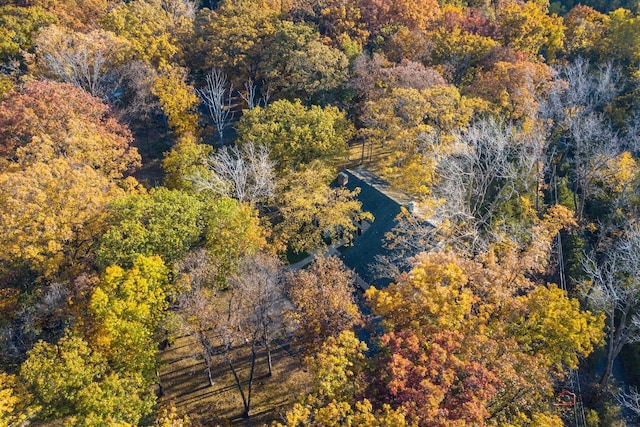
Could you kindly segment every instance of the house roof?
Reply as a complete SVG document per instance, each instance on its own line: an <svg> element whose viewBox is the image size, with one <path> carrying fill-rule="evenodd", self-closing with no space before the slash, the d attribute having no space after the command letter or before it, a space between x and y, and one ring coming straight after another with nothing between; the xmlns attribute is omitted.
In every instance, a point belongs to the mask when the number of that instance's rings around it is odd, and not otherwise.
<svg viewBox="0 0 640 427"><path fill-rule="evenodd" d="M380 287L385 287L396 278L386 277L373 277L372 268L376 261L376 256L390 253L384 246L385 240L385 233L389 232L396 224L396 216L401 212L401 206L409 204L411 199L407 196L391 190L388 183L370 172L358 169L360 170L344 170L348 177L348 181L345 187L351 190L357 188L361 189L357 199L362 203L362 209L373 214L375 219L369 228L359 236L355 236L352 245L340 248L341 258L346 265L353 270L368 283Z"/></svg>

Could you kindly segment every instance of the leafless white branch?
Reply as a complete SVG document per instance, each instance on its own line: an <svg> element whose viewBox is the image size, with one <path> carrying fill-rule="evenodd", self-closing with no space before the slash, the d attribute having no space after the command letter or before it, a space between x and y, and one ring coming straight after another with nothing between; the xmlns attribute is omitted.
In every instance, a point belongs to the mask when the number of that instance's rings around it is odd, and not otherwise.
<svg viewBox="0 0 640 427"><path fill-rule="evenodd" d="M275 190L274 162L270 161L268 148L263 145L255 146L254 142L249 142L240 149L236 146L228 147L222 147L208 158L208 172L204 174L199 174L190 177L199 191L206 190L222 195L234 198L240 201L258 202L273 197Z"/></svg>
<svg viewBox="0 0 640 427"><path fill-rule="evenodd" d="M206 76L206 84L204 88L197 90L197 92L203 101L207 106L211 117L216 128L218 135L220 144L223 144L224 131L230 124L234 116L231 106L233 89L230 85L227 91L228 81L227 76L221 71L214 69Z"/></svg>

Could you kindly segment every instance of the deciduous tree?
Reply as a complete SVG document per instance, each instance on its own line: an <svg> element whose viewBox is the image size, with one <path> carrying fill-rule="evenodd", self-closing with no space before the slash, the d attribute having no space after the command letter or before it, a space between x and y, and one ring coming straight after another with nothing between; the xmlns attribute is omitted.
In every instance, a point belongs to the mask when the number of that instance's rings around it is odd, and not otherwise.
<svg viewBox="0 0 640 427"><path fill-rule="evenodd" d="M541 111L544 116L552 119L554 133L564 136L560 141L566 162L571 166L568 177L572 185L577 218L581 219L585 212L585 204L597 191L597 184L607 169L607 163L621 155L624 150L624 145L619 133L615 131L610 120L601 112L609 107L620 90L619 75L610 64L593 71L586 60L579 58L573 62L559 69L557 80L552 89L549 99Z"/></svg>
<svg viewBox="0 0 640 427"><path fill-rule="evenodd" d="M123 191L89 165L73 165L62 159L56 159L47 164L37 162L20 171L0 174L0 199L4 207L0 215L0 226L4 233L0 258L5 266L9 267L25 263L27 267L48 278L52 278L61 273L73 275L92 258L91 247L103 231L107 204L116 197L123 195Z"/></svg>
<svg viewBox="0 0 640 427"><path fill-rule="evenodd" d="M366 30L362 16L362 12L358 4L357 0L330 0L317 2L316 14L318 21L318 26L320 33L332 39L334 47L345 49L345 45L350 42L359 44L360 46L364 45L369 35L369 31Z"/></svg>
<svg viewBox="0 0 640 427"><path fill-rule="evenodd" d="M326 247L325 238L334 241L344 240L348 244L357 230L356 222L363 220L374 220L370 213L362 211L362 203L356 199L359 190L352 191L342 187L331 188L328 184L334 176L332 170L322 165L318 162L314 162L301 171L292 173L282 180L277 199L281 218L274 228L282 241L286 243L296 252L318 250Z"/></svg>
<svg viewBox="0 0 640 427"><path fill-rule="evenodd" d="M608 249L599 261L592 255L583 263L589 279L583 285L583 292L584 296L594 308L602 311L607 316L606 323L607 359L604 371L600 380L600 385L605 391L610 380L615 359L625 345L640 341L640 314L636 311L640 302L640 283L637 278L640 267L640 260L638 256L640 248L640 233L636 228L632 228Z"/></svg>
<svg viewBox="0 0 640 427"><path fill-rule="evenodd" d="M548 59L553 61L556 55L563 47L564 36L562 18L554 14L548 15L549 1L533 2L522 2L515 0L510 0L501 3L497 10L497 20L501 42L505 45L532 56L538 55L544 49Z"/></svg>
<svg viewBox="0 0 640 427"><path fill-rule="evenodd" d="M367 28L373 33L377 33L386 26L396 25L405 26L412 29L426 30L429 25L440 13L440 6L438 2L433 0L403 0L399 1L383 0L360 0L360 7L364 19L367 24Z"/></svg>
<svg viewBox="0 0 640 427"><path fill-rule="evenodd" d="M80 31L85 33L97 29L99 20L108 10L109 3L105 0L28 0L20 3L25 3L31 6L41 7L49 13L57 18L57 22L62 26L69 28L75 31Z"/></svg>
<svg viewBox="0 0 640 427"><path fill-rule="evenodd" d="M3 5L0 9L0 59L7 62L10 58L21 57L24 61L24 54L33 51L34 45L34 39L38 30L43 27L56 22L55 16L47 12L40 7L24 7L9 5Z"/></svg>
<svg viewBox="0 0 640 427"><path fill-rule="evenodd" d="M277 170L282 173L292 170L298 170L314 160L321 160L326 166L336 166L345 158L347 150L347 143L354 133L354 127L342 111L330 105L324 108L315 105L308 108L304 107L299 101L294 102L279 100L263 108L259 106L244 114L237 129L241 139L241 145L253 141L266 145L270 149L271 157L276 163Z"/></svg>
<svg viewBox="0 0 640 427"><path fill-rule="evenodd" d="M56 344L50 344L40 341L29 353L29 359L22 365L20 377L32 389L37 400L43 407L37 418L47 420L63 418L65 423L72 426L116 424L129 425L138 423L143 416L150 414L155 400L151 394L144 390L146 385L139 372L130 372L125 376L109 371L105 358L99 353L91 349L87 342L73 332L69 332Z"/></svg>
<svg viewBox="0 0 640 427"><path fill-rule="evenodd" d="M366 363L364 352L368 350L366 344L358 339L352 331L342 331L339 335L327 338L317 354L306 359L313 376L313 391L284 415L284 423L277 426L321 426L336 427L347 425L363 425L375 427L390 426L404 427L409 425L402 411L395 410L384 404L380 410L376 410L368 399L361 397L365 385L364 370Z"/></svg>
<svg viewBox="0 0 640 427"><path fill-rule="evenodd" d="M139 372L132 372L121 374L112 372L98 378L78 393L78 412L65 422L76 426L113 424L120 425L134 425L138 423L145 417L151 414L155 405L155 396L147 391L148 384Z"/></svg>
<svg viewBox="0 0 640 427"><path fill-rule="evenodd" d="M208 254L202 248L189 254L174 266L174 280L178 288L183 290L176 299L178 311L184 322L184 329L195 337L200 345L200 354L205 362L207 375L210 387L214 385L213 368L213 359L217 353L212 339L210 335L215 330L217 323L224 320L224 314L220 312L223 302L220 298L220 294L216 278L218 271Z"/></svg>
<svg viewBox="0 0 640 427"><path fill-rule="evenodd" d="M508 119L521 122L527 127L532 126L537 114L540 99L544 98L550 89L553 70L543 63L524 60L513 63L500 61L493 64L491 68L487 68L477 74L475 79L469 89L470 94L489 101L494 107L494 113L502 115Z"/></svg>
<svg viewBox="0 0 640 427"><path fill-rule="evenodd" d="M386 334L381 338L385 349L381 354L383 394L392 402L405 408L410 418L422 425L448 425L454 421L493 425L508 425L524 418L547 418L547 400L552 391L554 378L563 372L562 361L574 367L578 356L588 356L601 339L602 317L580 310L577 301L567 299L566 293L552 287L536 287L518 268L491 262L491 256L480 263L451 254L432 254L419 257L412 272L400 277L398 283L381 290L370 288L366 294L375 313L382 316ZM560 334L540 332L548 327L565 331Z"/></svg>
<svg viewBox="0 0 640 427"><path fill-rule="evenodd" d="M603 56L610 59L614 58L619 61L624 65L636 64L640 56L640 52L637 48L640 35L640 20L629 10L621 8L608 13L608 24L602 41L603 47Z"/></svg>
<svg viewBox="0 0 640 427"><path fill-rule="evenodd" d="M139 194L129 195L116 200L110 205L108 213L108 228L101 238L96 252L99 264L103 268L113 264L128 268L134 263L138 255L152 256L159 255L169 265L183 257L195 243L201 240L204 232L205 224L204 218L205 204L195 196L176 190L170 190L160 187L147 194Z"/></svg>
<svg viewBox="0 0 640 427"><path fill-rule="evenodd" d="M28 392L17 376L0 371L0 427L9 427L20 424L27 421L32 418L39 408L36 406L32 405L33 396Z"/></svg>
<svg viewBox="0 0 640 427"><path fill-rule="evenodd" d="M282 304L284 300L284 289L282 281L282 273L279 261L275 258L263 253L257 253L242 259L238 271L231 279L231 289L239 304L239 309L243 311L243 321L245 328L258 330L257 338L261 345L265 346L267 354L268 376L272 376L272 367L271 346L278 330L284 329L281 314Z"/></svg>
<svg viewBox="0 0 640 427"><path fill-rule="evenodd" d="M153 337L157 327L164 316L167 305L167 296L170 292L168 276L169 272L159 256L147 257L140 255L135 260L132 267L127 270L115 265L107 268L101 278L100 283L91 296L89 307L91 313L97 321L93 338L96 347L109 361L114 369L125 376L136 373L142 375L141 386L149 385L155 378L157 344Z"/></svg>
<svg viewBox="0 0 640 427"><path fill-rule="evenodd" d="M465 131L457 133L454 149L442 156L436 169L436 182L432 189L433 205L431 221L440 228L446 241L445 246L453 245L461 251L484 252L493 238L492 233L498 232L498 226L503 226L514 232L531 220L531 215L536 216L532 208L535 204L537 185L540 176L545 147L544 133L540 129L524 131L512 125L489 119L474 123ZM508 204L514 204L513 218L508 218L503 210ZM460 238L460 244L453 243Z"/></svg>
<svg viewBox="0 0 640 427"><path fill-rule="evenodd" d="M254 254L265 247L267 232L261 225L255 208L245 203L241 203L233 199L223 197L209 203L205 217L206 224L205 237L205 246L217 265L219 271L218 276L219 284L224 286L230 275L237 269L241 258Z"/></svg>
<svg viewBox="0 0 640 427"><path fill-rule="evenodd" d="M0 104L0 120L3 124L0 134L0 152L5 158L0 165L0 170L4 170L12 164L17 163L21 167L40 162L47 163L62 157L71 163L89 167L109 178L119 178L139 165L140 157L136 149L130 146L133 139L130 131L112 116L107 105L84 91L70 84L34 81L18 91L11 92L5 96Z"/></svg>
<svg viewBox="0 0 640 427"><path fill-rule="evenodd" d="M126 72L120 68L124 65L128 56L129 44L127 40L110 32L102 30L94 30L86 34L52 25L40 31L35 41L36 47L36 52L45 76L51 76L64 82L71 83L83 89L92 95L104 99L112 96L115 91L121 88L121 82Z"/></svg>
<svg viewBox="0 0 640 427"><path fill-rule="evenodd" d="M167 152L165 152L162 166L165 173L165 184L168 188L194 192L196 188L191 177L202 176L206 176L208 169L207 164L207 160L210 156L213 149L210 145L199 143L196 137L190 134L185 134L177 140L176 144Z"/></svg>
<svg viewBox="0 0 640 427"><path fill-rule="evenodd" d="M230 147L221 147L215 154L208 156L207 165L208 170L197 173L189 177L198 191L210 191L216 194L236 199L241 202L255 203L271 199L275 194L275 177L273 172L274 164L269 158L269 149L262 145L256 147L253 142L249 142L240 149L236 146Z"/></svg>
<svg viewBox="0 0 640 427"><path fill-rule="evenodd" d="M431 53L429 61L439 68L449 81L457 84L466 85L486 56L499 45L497 34L497 27L495 21L486 16L488 12L472 8L464 8L449 4L443 6L441 15L432 26L429 37L432 44Z"/></svg>
<svg viewBox="0 0 640 427"><path fill-rule="evenodd" d="M365 53L353 60L353 72L349 84L360 96L363 100L374 101L386 96L392 89L399 88L423 90L436 85L444 85L446 82L436 70L426 67L420 63L404 59L400 64L390 63L382 54L374 53L371 57Z"/></svg>
<svg viewBox="0 0 640 427"><path fill-rule="evenodd" d="M214 12L206 11L201 11L196 23L196 32L199 42L210 55L204 61L204 68L208 69L215 67L228 74L238 79L231 82L237 87L247 80L260 81L256 73L262 57L267 39L275 33L279 10L267 1L263 0L248 0L234 1L226 0L221 2Z"/></svg>
<svg viewBox="0 0 640 427"><path fill-rule="evenodd" d="M599 12L588 6L580 4L570 10L568 14L564 17L565 33L566 38L565 43L565 49L569 55L581 55L589 57L590 53L597 52L598 47L602 45L605 32L609 24L609 17Z"/></svg>
<svg viewBox="0 0 640 427"><path fill-rule="evenodd" d="M224 134L225 130L231 123L234 117L231 104L233 88L229 84L227 76L221 71L214 68L206 75L206 84L202 89L198 90L198 94L208 108L210 116L217 132L220 146L224 145Z"/></svg>
<svg viewBox="0 0 640 427"><path fill-rule="evenodd" d="M346 80L347 74L348 59L340 50L327 46L321 42L319 33L312 27L287 21L283 21L276 26L277 30L269 40L260 69L261 76L278 95L290 98L297 98L309 100L316 99L325 99L330 92L335 90Z"/></svg>
<svg viewBox="0 0 640 427"><path fill-rule="evenodd" d="M181 27L190 25L188 17L179 17L175 19L173 15L163 8L162 3L158 0L137 0L124 4L120 4L113 8L100 20L102 27L129 41L135 58L146 61L159 69L163 69L170 66L172 62L177 62L181 49L178 36L185 30Z"/></svg>
<svg viewBox="0 0 640 427"><path fill-rule="evenodd" d="M103 374L106 369L106 361L103 356L92 350L85 340L69 331L57 344L50 344L43 341L38 342L28 354L28 359L22 364L20 377L33 391L34 395L43 406L40 416L45 419L68 416L78 412L79 394L83 388L92 383L97 376Z"/></svg>
<svg viewBox="0 0 640 427"><path fill-rule="evenodd" d="M453 132L468 125L474 112L483 104L475 99L462 96L454 86L436 85L422 90L403 88L393 89L388 96L366 103L363 120L366 126L362 132L368 143L370 153L374 145L389 146L390 155L381 160L379 165L382 169L382 175L398 188L411 194L426 196L430 191L430 187L435 180L435 169L437 156L446 153L451 142Z"/></svg>
<svg viewBox="0 0 640 427"><path fill-rule="evenodd" d="M194 135L197 134L199 117L197 113L198 98L193 87L186 83L187 70L182 68L174 67L167 71L156 79L153 86L153 94L157 96L164 113L167 116L168 124L178 137L189 133Z"/></svg>
<svg viewBox="0 0 640 427"><path fill-rule="evenodd" d="M287 317L291 320L296 327L296 333L299 338L298 342L302 345L307 354L312 354L319 349L324 341L330 337L336 337L343 331L349 330L361 322L361 315L353 296L355 280L352 272L336 257L317 258L308 269L289 274L287 278L287 291L294 308L287 313Z"/></svg>
<svg viewBox="0 0 640 427"><path fill-rule="evenodd" d="M184 260L180 269L189 271L184 276L190 283L190 289L178 297L180 311L189 331L195 335L201 345L202 353L206 363L210 386L213 385L212 366L213 358L217 353L223 357L235 380L235 384L243 403L242 418L247 418L251 412L258 348L262 343L268 346L271 310L279 292L273 280L277 276L275 259L262 258L262 262L253 265L241 264L240 270L234 277L226 291L222 291L216 286L211 287L211 282L215 283L215 268L204 252L199 252ZM248 374L243 377L239 368L246 350L250 351L248 362L250 366ZM261 254L254 257L246 257L244 261L261 259Z"/></svg>

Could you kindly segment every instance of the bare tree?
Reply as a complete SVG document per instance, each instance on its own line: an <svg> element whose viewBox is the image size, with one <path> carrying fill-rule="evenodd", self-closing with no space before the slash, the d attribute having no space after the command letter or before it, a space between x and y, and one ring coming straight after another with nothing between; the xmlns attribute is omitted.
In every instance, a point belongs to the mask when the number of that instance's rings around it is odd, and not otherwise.
<svg viewBox="0 0 640 427"><path fill-rule="evenodd" d="M217 270L204 250L199 250L192 253L179 262L174 270L176 284L179 289L188 289L177 296L178 310L184 321L186 331L194 336L201 345L201 354L206 364L206 369L210 386L214 384L212 369L214 357L221 354L232 373L243 404L243 417L249 417L257 360L260 346L264 345L267 352L268 374L272 374L271 346L276 328L282 325L279 307L283 299L283 288L280 278L280 265L277 259L264 254L256 254L242 260L239 270L232 278L230 289L222 291L217 287L215 279ZM250 367L247 375L242 375L238 365L238 351L247 347L250 351Z"/></svg>
<svg viewBox="0 0 640 427"><path fill-rule="evenodd" d="M201 249L188 255L182 260L177 263L174 269L174 275L178 288L189 289L185 292L180 293L177 299L178 310L184 321L185 332L193 335L201 345L201 355L205 362L209 385L214 386L212 369L213 363L213 358L216 354L215 347L210 338L211 331L215 329L220 320L220 304L218 291L214 284L217 272L205 250Z"/></svg>
<svg viewBox="0 0 640 427"><path fill-rule="evenodd" d="M618 74L610 63L597 69L592 68L587 60L579 58L573 62L558 69L552 89L546 102L541 103L540 116L544 119L550 119L554 126L553 133L558 136L560 152L571 166L570 177L573 184L574 199L577 217L582 218L586 200L593 195L595 182L608 160L613 158L623 151L623 144L618 134L614 131L610 122L602 113L620 91Z"/></svg>
<svg viewBox="0 0 640 427"><path fill-rule="evenodd" d="M184 319L187 332L195 336L201 345L201 353L206 364L206 370L210 386L214 385L212 368L213 364L213 358L220 353L231 370L243 402L243 417L248 416L250 408L255 362L257 355L257 330L246 329L241 312L236 299L231 292L220 292L218 288L204 286L209 282L208 265L209 261L206 252L202 251L195 254L195 258L186 262L187 268L195 266L197 271L190 271L187 276L195 279L190 284L190 290L180 295L178 299L179 311ZM248 381L248 390L246 394L232 353L239 340L243 346L247 342L251 347L251 366ZM214 338L221 342L220 347L214 344Z"/></svg>
<svg viewBox="0 0 640 427"><path fill-rule="evenodd" d="M640 342L640 313L638 309L640 305L640 228L634 227L628 231L626 236L615 243L607 249L606 254L602 260L598 261L594 255L587 256L583 266L591 281L584 284L582 290L585 297L593 307L604 312L607 317L607 361L600 382L601 389L605 389L610 379L614 362L625 344Z"/></svg>
<svg viewBox="0 0 640 427"><path fill-rule="evenodd" d="M232 277L231 283L234 293L234 297L238 299L244 313L244 320L247 324L246 328L259 330L260 343L265 346L267 353L268 375L272 376L272 368L271 345L276 331L282 328L281 309L284 298L284 289L281 274L280 262L274 257L259 253L242 260L238 273Z"/></svg>
<svg viewBox="0 0 640 427"><path fill-rule="evenodd" d="M573 176L574 188L574 196L576 208L576 217L582 218L586 201L596 190L595 183L602 176L602 172L606 167L608 161L614 158L622 152L622 145L617 133L613 131L610 124L600 113L591 113L584 115L577 115L567 122L570 136L568 140L569 162Z"/></svg>
<svg viewBox="0 0 640 427"><path fill-rule="evenodd" d="M638 417L640 417L640 395L636 387L630 387L628 392L621 390L617 392L614 396L618 403L625 408L629 409L631 411Z"/></svg>
<svg viewBox="0 0 640 427"><path fill-rule="evenodd" d="M324 341L330 336L337 337L343 330L348 330L361 323L362 317L353 294L355 290L355 278L352 271L347 268L338 257L317 258L308 269L289 273L286 279L287 292L293 307L284 314L297 329L297 341L304 349L307 354L312 354L319 349Z"/></svg>
<svg viewBox="0 0 640 427"><path fill-rule="evenodd" d="M189 20L194 20L198 9L196 3L190 0L161 0L160 4L163 10L170 14L174 20L181 18L185 18Z"/></svg>
<svg viewBox="0 0 640 427"><path fill-rule="evenodd" d="M236 146L228 147L222 147L208 158L208 172L195 175L190 178L197 189L201 191L205 190L236 199L242 202L247 201L255 203L273 197L275 190L274 162L269 159L270 151L264 144L257 147L253 142L249 142L240 149Z"/></svg>
<svg viewBox="0 0 640 427"><path fill-rule="evenodd" d="M491 244L507 238L517 244L526 244L533 235L527 224L522 224L507 217L501 210L505 204L526 194L537 195L540 181L544 174L547 145L545 128L535 129L526 132L511 124L491 119L483 119L472 124L468 129L457 132L450 150L442 154L436 153L436 181L431 190L431 199L425 205L417 205L412 209L404 209L398 217L396 226L387 235L387 255L376 258L375 270L378 277L396 277L398 273L410 269L412 265L412 257L424 251L437 251L447 247L472 255L485 252Z"/></svg>
<svg viewBox="0 0 640 427"><path fill-rule="evenodd" d="M228 299L227 310L224 316L218 324L216 330L222 342L222 352L225 360L232 372L235 382L243 403L243 418L248 418L250 412L256 362L258 351L258 340L260 333L259 329L251 322L247 321L245 315L240 306L240 299L231 294ZM248 345L251 352L250 361L250 369L246 381L247 385L246 392L238 369L233 354L234 347Z"/></svg>
<svg viewBox="0 0 640 427"><path fill-rule="evenodd" d="M248 81L244 83L245 91L244 93L240 93L241 98L246 102L249 110L251 110L258 106L266 107L269 101L270 95L268 85L263 95L259 98L257 98L258 94L258 88L256 84L254 84L253 80L249 79Z"/></svg>
<svg viewBox="0 0 640 427"><path fill-rule="evenodd" d="M614 99L620 91L619 84L620 77L610 62L593 70L588 61L583 58L578 58L572 62L556 69L556 76L553 87L546 102L541 104L541 112L543 116L555 119L561 124L572 117L581 114L588 114L596 111L600 111Z"/></svg>
<svg viewBox="0 0 640 427"><path fill-rule="evenodd" d="M154 112L160 112L160 106L156 96L153 93L153 85L157 77L157 72L151 65L144 61L140 60L129 63L124 69L124 75L122 86L116 96L111 100L118 108L120 112L127 121L141 121L150 119L154 114Z"/></svg>
<svg viewBox="0 0 640 427"><path fill-rule="evenodd" d="M233 89L230 84L227 91L228 81L227 76L221 71L214 69L206 76L206 83L205 87L197 91L203 101L207 105L211 117L216 128L218 135L220 144L223 144L224 131L230 124L234 116L232 109L232 95Z"/></svg>
<svg viewBox="0 0 640 427"><path fill-rule="evenodd" d="M447 246L452 244L472 253L484 250L491 241L496 222L505 222L497 216L500 206L506 202L525 193L533 192L541 174L546 144L544 128L525 132L510 124L489 119L476 122L466 130L455 135L455 142L453 150L438 159L437 173L438 179L432 190L433 196L437 202L427 225L433 224L443 232L437 237L446 239ZM446 231L441 225L448 224Z"/></svg>
<svg viewBox="0 0 640 427"><path fill-rule="evenodd" d="M126 41L117 37L111 33L101 30L95 30L86 34L65 30L55 26L50 26L41 31L36 41L39 58L49 75L82 88L93 95L104 98L119 88L124 77L124 73L118 63L118 53L126 48Z"/></svg>
<svg viewBox="0 0 640 427"><path fill-rule="evenodd" d="M276 324L276 319L279 315L278 304L284 299L280 277L280 266L278 260L265 254L256 254L242 260L239 271L232 279L227 301L225 312L216 326L216 331L222 341L222 352L226 362L232 372L243 403L243 417L248 418L251 408L256 364L259 346L264 344L267 350L268 374L272 375L270 344L273 338L273 331ZM238 369L234 351L239 347L248 347L251 353L249 372L243 380Z"/></svg>
<svg viewBox="0 0 640 427"><path fill-rule="evenodd" d="M244 309L242 294L232 287L227 297L227 309L216 328L216 332L222 342L222 354L233 375L237 388L243 403L242 418L248 418L251 410L252 396L255 374L255 370L261 333L260 327L256 324L255 319L250 312ZM241 377L237 364L237 349L248 346L251 353L250 358L250 369L244 381ZM246 392L243 385L246 381Z"/></svg>
<svg viewBox="0 0 640 427"><path fill-rule="evenodd" d="M53 283L35 288L29 303L18 307L14 314L5 320L0 328L0 360L6 364L21 364L26 358L26 354L38 340L45 340L49 342L57 342L67 329L77 320L69 309L70 304L88 304L90 298L98 281L96 277L82 274L71 283Z"/></svg>

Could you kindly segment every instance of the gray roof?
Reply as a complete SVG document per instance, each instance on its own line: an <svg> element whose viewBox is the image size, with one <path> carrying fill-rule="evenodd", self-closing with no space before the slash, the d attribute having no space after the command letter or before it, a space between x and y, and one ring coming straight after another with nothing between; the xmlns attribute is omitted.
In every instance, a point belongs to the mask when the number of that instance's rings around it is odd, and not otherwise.
<svg viewBox="0 0 640 427"><path fill-rule="evenodd" d="M385 233L389 232L396 224L396 217L400 212L401 206L409 201L407 196L390 190L387 182L369 172L361 170L344 170L349 179L346 187L351 190L357 188L361 189L358 199L362 204L363 211L367 211L374 215L375 219L369 228L359 236L355 236L352 245L340 249L343 262L367 282L379 288L387 285L395 278L377 278L373 276L371 267L376 261L375 256L384 255L389 252L384 246Z"/></svg>

